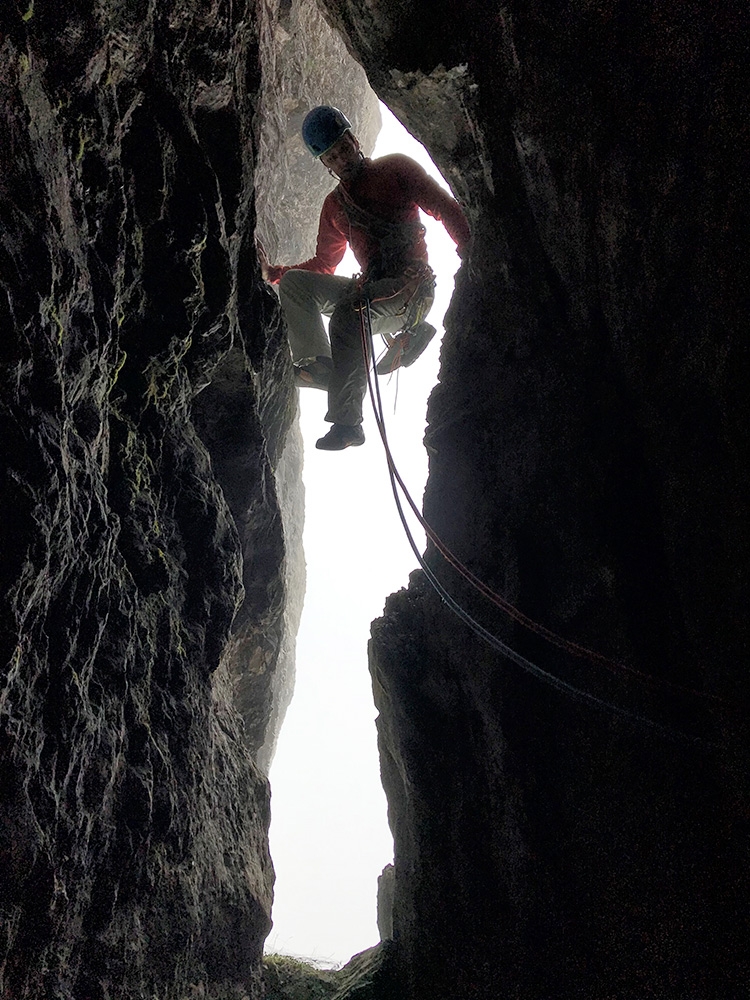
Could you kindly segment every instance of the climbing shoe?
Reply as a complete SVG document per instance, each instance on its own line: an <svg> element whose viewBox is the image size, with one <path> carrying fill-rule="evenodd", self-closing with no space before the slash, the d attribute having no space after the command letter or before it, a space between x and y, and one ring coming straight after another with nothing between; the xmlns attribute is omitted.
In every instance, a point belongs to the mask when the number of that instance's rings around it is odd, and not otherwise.
<svg viewBox="0 0 750 1000"><path fill-rule="evenodd" d="M354 425L334 424L329 432L316 442L316 448L322 450L337 451L352 446L361 446L366 439L361 425Z"/></svg>
<svg viewBox="0 0 750 1000"><path fill-rule="evenodd" d="M295 384L299 387L312 387L327 391L333 364L331 358L324 356L318 356L314 358L307 358L293 364Z"/></svg>
<svg viewBox="0 0 750 1000"><path fill-rule="evenodd" d="M426 348L436 332L436 328L430 324L423 321L411 329L403 332L396 336L383 357L378 363L376 368L377 374L388 374L400 367L408 367L416 361Z"/></svg>

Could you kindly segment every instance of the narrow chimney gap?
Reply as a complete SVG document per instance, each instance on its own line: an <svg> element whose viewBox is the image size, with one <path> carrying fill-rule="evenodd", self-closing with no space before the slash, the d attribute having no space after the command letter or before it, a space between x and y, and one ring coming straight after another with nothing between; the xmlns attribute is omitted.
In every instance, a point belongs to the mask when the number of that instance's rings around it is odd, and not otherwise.
<svg viewBox="0 0 750 1000"><path fill-rule="evenodd" d="M337 966L377 942L376 901L378 875L392 859L392 841L387 824L386 803L380 780L375 717L367 655L370 622L381 614L387 594L406 585L416 562L398 519L388 479L385 458L368 397L365 401L366 447L336 455L316 453L313 442L324 428L325 394L308 389L300 393L300 420L304 449L306 591L297 642L294 695L281 728L270 776L272 791L271 851L276 872L274 926L265 949ZM380 381L391 448L412 496L420 503L427 475L427 458L423 441L428 396L437 381L443 318L453 292L454 276L460 262L451 240L440 223L423 215L431 264L437 275L436 300L428 318L438 329L437 337L415 365ZM401 151L421 163L441 184L445 182L422 145L409 134L384 104L380 104L382 126L372 156ZM356 274L357 263L349 251L337 273ZM416 524L414 534L423 549L424 534ZM310 161L309 171L322 170Z"/></svg>

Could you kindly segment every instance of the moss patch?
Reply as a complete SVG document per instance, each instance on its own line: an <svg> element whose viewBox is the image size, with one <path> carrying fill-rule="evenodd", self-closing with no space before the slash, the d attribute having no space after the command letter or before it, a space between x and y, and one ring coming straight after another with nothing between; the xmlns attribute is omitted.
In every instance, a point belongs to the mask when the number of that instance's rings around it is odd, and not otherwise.
<svg viewBox="0 0 750 1000"><path fill-rule="evenodd" d="M333 997L338 991L340 986L340 974L333 970L321 969L297 959L281 955L266 955L263 964L263 980L265 992L265 1000L322 1000Z"/></svg>
<svg viewBox="0 0 750 1000"><path fill-rule="evenodd" d="M357 954L340 970L321 969L301 960L281 955L265 955L263 967L264 1000L346 1000L394 1000L395 996L389 964L391 942L386 942Z"/></svg>

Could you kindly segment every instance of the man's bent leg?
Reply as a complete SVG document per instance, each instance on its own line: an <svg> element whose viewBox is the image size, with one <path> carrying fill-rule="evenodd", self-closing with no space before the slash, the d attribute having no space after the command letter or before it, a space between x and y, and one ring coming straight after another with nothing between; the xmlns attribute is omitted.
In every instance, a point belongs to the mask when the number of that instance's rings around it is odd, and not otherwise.
<svg viewBox="0 0 750 1000"><path fill-rule="evenodd" d="M328 409L325 419L336 424L353 426L362 423L362 402L366 385L366 370L364 364L360 313L355 302L346 302L338 306L331 317L329 329L333 362L333 371L329 382Z"/></svg>
<svg viewBox="0 0 750 1000"><path fill-rule="evenodd" d="M406 285L405 294L389 300L386 289L383 298L378 299L378 281L371 286L374 303L373 330L377 333L389 334L398 333L377 365L377 374L390 374L398 367L411 365L423 352L436 332L435 327L424 321L434 301L434 284L429 271L429 278L419 273L411 275L411 282Z"/></svg>
<svg viewBox="0 0 750 1000"><path fill-rule="evenodd" d="M283 275L279 284L279 296L286 324L293 361L320 356L331 357L331 351L321 315L331 315L337 304L342 298L350 294L355 284L354 280L342 276L322 274L305 270L293 269Z"/></svg>
<svg viewBox="0 0 750 1000"><path fill-rule="evenodd" d="M355 425L362 422L362 403L367 383L362 336L362 324L357 300L342 301L332 314L329 328L334 368L329 385L329 407L325 419L336 424ZM404 278L389 278L367 284L367 291L371 298L370 311L373 334L394 333L401 329L405 318L406 308L412 289L406 285Z"/></svg>

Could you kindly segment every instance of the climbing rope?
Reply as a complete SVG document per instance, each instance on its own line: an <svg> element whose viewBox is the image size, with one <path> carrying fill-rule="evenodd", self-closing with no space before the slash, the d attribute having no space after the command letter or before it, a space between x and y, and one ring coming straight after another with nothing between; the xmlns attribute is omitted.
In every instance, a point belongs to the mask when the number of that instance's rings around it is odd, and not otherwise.
<svg viewBox="0 0 750 1000"><path fill-rule="evenodd" d="M411 548L428 581L441 599L478 637L527 672L552 687L586 703L644 725L667 736L699 745L710 746L715 744L700 737L690 735L594 695L558 677L520 654L479 623L449 593L421 554L409 526L399 493L399 487L426 534L446 561L456 569L472 586L513 619L555 645L578 656L584 656L615 671L625 671L643 681L717 701L721 700L712 695L680 686L610 660L604 656L563 638L530 618L503 598L496 594L469 570L442 541L430 526L413 500L395 464L388 440L379 383L369 364L373 351L372 319L369 299L363 296L360 309L360 323L363 353L366 362L367 384L377 426L383 443L391 486L399 517Z"/></svg>

